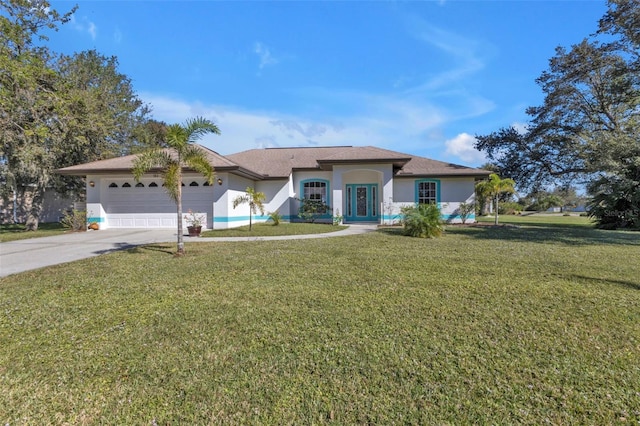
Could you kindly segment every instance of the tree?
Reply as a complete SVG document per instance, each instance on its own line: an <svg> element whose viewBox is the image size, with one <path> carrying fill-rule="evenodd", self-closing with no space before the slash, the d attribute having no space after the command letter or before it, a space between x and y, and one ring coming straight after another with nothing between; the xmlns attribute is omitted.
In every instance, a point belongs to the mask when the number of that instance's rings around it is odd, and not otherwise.
<svg viewBox="0 0 640 426"><path fill-rule="evenodd" d="M81 163L111 157L125 153L135 137L137 127L145 122L148 109L137 97L129 79L117 71L117 61L114 57L106 58L93 51L77 53L72 56L57 56L46 47L47 38L42 32L46 30L56 30L57 26L68 21L76 8L64 15L57 14L46 1L0 0L0 129L0 181L5 190L0 195L6 198L16 196L26 214L26 229L37 230L45 192L49 187L65 195L80 195L85 187L79 178L57 175L55 169Z"/></svg>
<svg viewBox="0 0 640 426"><path fill-rule="evenodd" d="M484 180L476 184L476 190L481 196L491 198L494 200L495 225L498 225L498 203L500 195L505 193L509 193L511 194L515 192L515 181L508 178L501 179L496 173L491 173L488 180Z"/></svg>
<svg viewBox="0 0 640 426"><path fill-rule="evenodd" d="M252 215L257 213L258 209L263 216L264 214L264 206L263 204L266 199L266 195L262 192L257 191L251 187L247 187L244 195L239 195L233 199L233 207L234 209L239 205L248 203L250 212L250 231L252 228Z"/></svg>
<svg viewBox="0 0 640 426"><path fill-rule="evenodd" d="M58 25L63 24L69 20L75 9L62 16L50 7L47 1L32 2L24 0L1 0L0 5L0 129L0 160L0 182L11 191L3 191L3 196L19 194L28 213L27 229L36 230L44 192L51 178L50 172L53 166L47 145L53 130L48 126L61 103L56 93L59 80L49 64L51 54L46 47L36 45L36 41L41 42L47 41L44 30L56 30Z"/></svg>
<svg viewBox="0 0 640 426"><path fill-rule="evenodd" d="M169 196L176 202L177 212L177 257L185 254L184 248L182 218L182 182L183 168L188 167L205 176L210 184L213 183L214 171L203 150L193 144L206 134L221 134L218 128L213 122L200 117L186 121L185 125L175 124L168 126L166 133L166 148L152 148L138 155L134 163L132 171L135 178L138 182L144 174L154 169L160 170L163 176L164 186Z"/></svg>
<svg viewBox="0 0 640 426"><path fill-rule="evenodd" d="M549 60L549 68L536 80L545 95L542 106L527 108L527 114L532 118L526 130L522 133L513 128L504 128L490 134L477 137L476 148L485 152L490 160L498 165L501 171L517 181L519 187L537 190L546 186L580 181L593 183L605 180L635 191L640 191L634 171L640 162L640 37L637 26L640 19L640 2L636 0L609 0L607 13L600 22L599 33L567 49L558 46L555 56ZM612 191L608 194L622 193L609 185L593 185L592 189ZM611 199L604 193L591 193L603 202Z"/></svg>

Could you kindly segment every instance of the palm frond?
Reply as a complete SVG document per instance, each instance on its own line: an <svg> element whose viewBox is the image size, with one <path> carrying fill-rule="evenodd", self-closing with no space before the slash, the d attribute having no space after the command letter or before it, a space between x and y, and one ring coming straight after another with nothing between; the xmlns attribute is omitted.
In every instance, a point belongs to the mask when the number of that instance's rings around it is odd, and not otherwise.
<svg viewBox="0 0 640 426"><path fill-rule="evenodd" d="M133 164L132 172L136 181L140 181L141 177L146 173L155 168L164 168L173 161L168 152L164 150L156 149L144 152L137 157Z"/></svg>
<svg viewBox="0 0 640 426"><path fill-rule="evenodd" d="M179 197L179 186L182 184L181 179L181 167L176 161L166 166L163 172L163 178L165 186L166 191L173 201L177 202Z"/></svg>
<svg viewBox="0 0 640 426"><path fill-rule="evenodd" d="M176 150L181 153L181 152L184 147L188 142L189 136L188 130L182 126L178 124L174 124L169 126L167 130L166 139L168 146Z"/></svg>
<svg viewBox="0 0 640 426"><path fill-rule="evenodd" d="M247 203L251 200L250 199L248 195L239 195L233 199L233 208L235 209L238 205L242 204Z"/></svg>
<svg viewBox="0 0 640 426"><path fill-rule="evenodd" d="M210 185L213 183L214 173L214 169L209 162L204 151L197 147L192 145L187 145L184 150L182 160L184 165L193 169L205 177Z"/></svg>
<svg viewBox="0 0 640 426"><path fill-rule="evenodd" d="M202 117L198 117L186 121L184 128L187 134L186 143L194 143L203 136L210 133L219 135L221 133L218 127L211 121Z"/></svg>

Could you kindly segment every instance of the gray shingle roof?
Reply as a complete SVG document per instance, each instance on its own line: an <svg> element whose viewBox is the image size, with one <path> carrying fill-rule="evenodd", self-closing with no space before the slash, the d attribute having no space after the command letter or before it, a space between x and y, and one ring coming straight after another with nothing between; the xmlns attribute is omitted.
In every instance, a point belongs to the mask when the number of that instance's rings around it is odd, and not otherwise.
<svg viewBox="0 0 640 426"><path fill-rule="evenodd" d="M137 155L129 155L127 156L119 157L76 165L59 169L57 173L71 175L80 175L104 173L123 172L130 172ZM238 167L235 163L215 152L203 146L195 145L204 151L209 161L215 169L222 170L237 169ZM167 148L165 151L169 151Z"/></svg>
<svg viewBox="0 0 640 426"><path fill-rule="evenodd" d="M279 148L253 149L234 154L223 156L207 148L198 145L206 154L214 168L220 171L228 171L258 179L287 178L293 170L331 170L334 164L379 163L392 164L398 176L428 177L433 176L463 176L484 177L489 175L488 171L425 158L370 146L353 147L349 146L297 148ZM103 173L129 172L137 155L130 155L122 157L98 161L64 168L57 171L62 174L81 175Z"/></svg>

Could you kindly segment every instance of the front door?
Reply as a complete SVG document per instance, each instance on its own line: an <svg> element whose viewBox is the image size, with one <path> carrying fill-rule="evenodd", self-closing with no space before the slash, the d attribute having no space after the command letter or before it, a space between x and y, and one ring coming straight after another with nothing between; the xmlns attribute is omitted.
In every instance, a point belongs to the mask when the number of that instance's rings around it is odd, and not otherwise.
<svg viewBox="0 0 640 426"><path fill-rule="evenodd" d="M366 222L378 222L379 218L378 193L378 184L346 184L346 194L345 219L348 222L355 222L359 221Z"/></svg>

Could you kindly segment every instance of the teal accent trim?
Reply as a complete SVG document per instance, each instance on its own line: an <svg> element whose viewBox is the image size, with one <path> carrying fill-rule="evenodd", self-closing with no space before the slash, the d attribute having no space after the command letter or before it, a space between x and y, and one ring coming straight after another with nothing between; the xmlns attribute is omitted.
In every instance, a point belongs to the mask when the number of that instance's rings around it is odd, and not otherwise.
<svg viewBox="0 0 640 426"><path fill-rule="evenodd" d="M368 222L379 221L381 216L380 211L378 187L378 184L346 184L346 188L351 188L351 200L344 199L346 203L351 203L351 215L347 215L348 210L348 206L346 206L344 219L348 222ZM356 188L366 188L367 203L366 208L367 212L366 216L357 216L357 193ZM373 214L374 207L373 204L375 201L375 214ZM345 190L345 198L346 194L350 191Z"/></svg>
<svg viewBox="0 0 640 426"><path fill-rule="evenodd" d="M328 212L323 215L319 215L315 218L319 219L323 219L332 218L331 205L331 188L330 181L326 179L316 178L311 178L300 181L300 198L304 198L304 184L311 182L321 182L326 184L326 200L323 200L326 205L329 206Z"/></svg>
<svg viewBox="0 0 640 426"><path fill-rule="evenodd" d="M213 223L227 223L231 222L250 221L250 216L246 216L241 216L223 217L217 216L213 218ZM252 221L265 221L269 219L269 217L265 215L263 216L257 215L252 217Z"/></svg>
<svg viewBox="0 0 640 426"><path fill-rule="evenodd" d="M432 182L436 183L436 202L439 208L442 208L441 203L441 181L438 179L420 179L415 181L415 187L414 199L416 204L419 203L419 184L425 182Z"/></svg>
<svg viewBox="0 0 640 426"><path fill-rule="evenodd" d="M90 217L88 218L87 219L87 223L94 223L92 222L101 223L106 222L106 218L100 217Z"/></svg>

